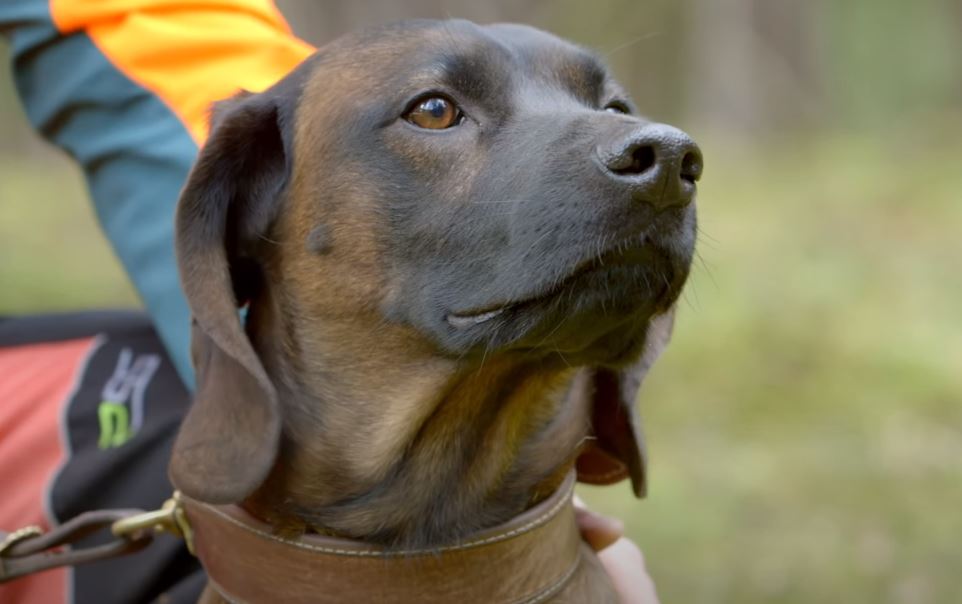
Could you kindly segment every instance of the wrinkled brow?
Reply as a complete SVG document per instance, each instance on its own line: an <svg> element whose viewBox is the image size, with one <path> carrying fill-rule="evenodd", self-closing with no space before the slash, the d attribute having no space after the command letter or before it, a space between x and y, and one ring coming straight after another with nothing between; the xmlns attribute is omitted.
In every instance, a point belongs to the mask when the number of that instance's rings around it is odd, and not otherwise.
<svg viewBox="0 0 962 604"><path fill-rule="evenodd" d="M509 82L511 69L509 57L500 49L479 48L474 50L446 54L439 58L437 66L444 84L477 102L499 97L503 93Z"/></svg>
<svg viewBox="0 0 962 604"><path fill-rule="evenodd" d="M586 52L575 54L566 54L560 58L556 73L562 86L580 99L591 105L599 104L609 78L608 71L603 62L596 55Z"/></svg>

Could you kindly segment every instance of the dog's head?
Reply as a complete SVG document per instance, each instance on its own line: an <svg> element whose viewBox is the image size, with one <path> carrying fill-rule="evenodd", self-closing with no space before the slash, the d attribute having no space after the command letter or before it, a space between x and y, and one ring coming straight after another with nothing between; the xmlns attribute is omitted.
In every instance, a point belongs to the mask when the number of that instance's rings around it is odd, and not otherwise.
<svg viewBox="0 0 962 604"><path fill-rule="evenodd" d="M208 140L182 194L177 221L177 246L184 287L194 316L193 354L199 380L196 401L177 442L171 468L176 485L198 498L217 502L241 500L263 482L275 463L283 422L277 382L294 389L336 365L337 352L316 343L340 339L344 347L372 346L380 332L391 343L400 338L411 355L462 367L477 366L500 356L587 369L574 394L593 403L597 445L581 466L586 476L621 476L619 463L630 468L637 492L642 490L643 468L633 402L640 378L669 337L673 305L687 276L695 239L694 185L701 172L701 153L681 131L644 120L598 58L582 49L543 32L524 26L422 21L353 34L323 48L282 81L260 94L244 94L219 106ZM245 307L249 325L271 323L271 338L249 338L237 309Z"/></svg>

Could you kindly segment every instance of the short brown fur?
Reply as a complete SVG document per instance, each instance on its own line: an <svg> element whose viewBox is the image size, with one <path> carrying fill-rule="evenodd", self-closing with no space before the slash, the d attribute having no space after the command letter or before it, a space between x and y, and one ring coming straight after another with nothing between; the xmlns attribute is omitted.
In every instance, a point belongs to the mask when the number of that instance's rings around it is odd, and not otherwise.
<svg viewBox="0 0 962 604"><path fill-rule="evenodd" d="M536 357L508 350L490 354L452 356L410 324L386 318L384 312L401 294L390 246L382 183L371 182L364 165L345 151L345 141L324 133L337 132L356 117L350 99L359 92L377 96L403 56L450 32L444 28L419 30L416 36L385 35L332 44L306 69L295 112L283 119L292 120L289 173L277 200L250 192L266 186L259 180L244 184L251 166L243 162L232 172L228 161L236 128L251 129L228 107L185 191L179 215L178 250L187 292L196 316L195 355L211 359L198 380L211 386L185 424L172 463L171 476L196 498L223 501L241 496L247 508L287 534L310 530L390 545L436 546L509 519L553 493L584 450L596 455L594 468L621 479L630 466L639 493L644 489L641 445L633 408L635 387L669 337L671 312L665 313L651 333L633 379L612 381L611 430L599 430L598 374L593 367L570 366L561 351ZM250 386L240 395L281 423L280 436L257 436L253 451L242 435L258 433L249 426L232 444L213 440L201 432L246 412L230 408L218 385L243 374ZM260 278L248 297L230 302L249 305L245 333L261 367L245 352L236 317L224 316L225 292L210 276L229 269L237 292L239 257L257 260ZM593 556L572 583L576 601L602 601L614 597ZM472 189L487 159L467 151L450 159L470 167L446 191L453 199ZM417 172L443 169L435 155L394 139L387 146ZM227 448L224 459L253 459L271 469L263 475L230 466L219 468L200 452ZM216 197L208 190L218 174L235 175L229 193ZM198 473L226 474L228 480L215 492L207 492ZM245 212L259 215L264 228L230 226ZM589 89L593 76L569 71L563 76ZM205 220L224 221L210 234L195 225ZM267 113L246 97L237 101L256 115ZM594 448L591 425L611 441ZM228 241L226 256L214 247ZM338 44L346 44L352 52L340 53ZM315 245L321 228L324 245Z"/></svg>

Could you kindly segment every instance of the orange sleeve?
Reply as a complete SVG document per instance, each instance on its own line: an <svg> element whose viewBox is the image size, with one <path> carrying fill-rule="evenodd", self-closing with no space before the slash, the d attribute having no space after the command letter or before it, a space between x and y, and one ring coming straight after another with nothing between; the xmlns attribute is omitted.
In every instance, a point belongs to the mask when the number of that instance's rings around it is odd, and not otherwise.
<svg viewBox="0 0 962 604"><path fill-rule="evenodd" d="M83 30L110 62L127 77L153 93L178 117L198 146L206 139L209 107L214 101L229 97L240 89L258 92L272 85L313 52L311 45L295 37L274 4L268 0L50 0L50 14L58 30L64 34Z"/></svg>

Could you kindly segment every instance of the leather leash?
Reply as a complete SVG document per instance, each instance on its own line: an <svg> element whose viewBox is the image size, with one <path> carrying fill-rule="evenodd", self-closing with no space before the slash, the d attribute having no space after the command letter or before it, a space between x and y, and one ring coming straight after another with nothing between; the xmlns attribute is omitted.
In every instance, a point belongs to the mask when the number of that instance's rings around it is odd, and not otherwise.
<svg viewBox="0 0 962 604"><path fill-rule="evenodd" d="M329 603L351 601L372 601L388 603L473 601L537 604L562 591L579 567L582 541L576 525L571 498L576 478L573 471L552 496L504 524L469 537L456 544L423 550L392 550L352 540L308 534L292 540L277 535L265 524L236 505L208 505L176 493L159 511L107 510L86 513L44 534L34 527L0 535L0 583L57 566L76 565L132 553L148 546L156 533L167 532L182 537L206 569L211 586L230 602ZM109 544L81 550L65 550L61 547L109 526L115 537Z"/></svg>
<svg viewBox="0 0 962 604"><path fill-rule="evenodd" d="M165 532L184 538L189 549L193 553L191 532L179 493L175 493L159 510L148 512L136 509L100 510L86 512L44 533L40 527L28 526L9 533L0 531L0 584L23 576L62 566L74 566L130 554L142 550L151 543L155 534ZM115 539L101 545L80 549L67 548L87 536L109 528Z"/></svg>

